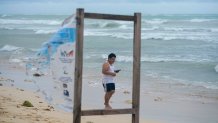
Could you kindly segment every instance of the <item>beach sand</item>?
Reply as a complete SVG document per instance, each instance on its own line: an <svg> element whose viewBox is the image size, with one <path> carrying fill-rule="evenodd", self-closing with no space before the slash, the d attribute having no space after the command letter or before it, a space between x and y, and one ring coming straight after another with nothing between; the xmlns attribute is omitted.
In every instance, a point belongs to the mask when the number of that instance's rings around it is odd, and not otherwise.
<svg viewBox="0 0 218 123"><path fill-rule="evenodd" d="M17 88L11 87L6 87L0 86L0 123L35 123L33 122L42 123L72 123L72 113L59 110L50 105L37 94L33 92ZM102 116L82 117L82 123L111 123L113 118L113 123L130 123L131 121L131 115L119 115L115 116ZM22 105L25 100L27 100L32 103L34 107L28 107L22 106ZM148 121L140 121L143 123L155 123L155 122L147 120Z"/></svg>
<svg viewBox="0 0 218 123"><path fill-rule="evenodd" d="M39 92L37 89L36 84L25 75L25 68L15 63L10 63L1 61L0 64L0 123L33 123L37 122L44 123L72 123L73 115L71 112L67 112L53 105L46 98L47 95L43 95L44 90L51 88L53 88L46 84L52 83L45 77L41 77L35 78L36 82L43 87ZM149 78L145 81L150 81L154 82L154 87L149 87L145 89L141 89L140 104L140 123L207 123L205 122L214 123L218 123L217 113L218 115L218 105L217 90L208 92L204 89L199 87L199 93L193 93L186 87L178 85L178 89L183 89L182 93L177 93L177 86L170 86L166 88L160 83L165 81ZM95 85L94 80L92 78L84 79L83 90L82 109L100 109L104 108L103 103L103 88L99 85ZM131 115L107 115L103 116L90 116L82 117L82 123L131 123ZM131 90L125 88L123 89L118 89L110 101L114 109L119 108L131 108ZM21 104L26 100L30 101L34 107L25 107Z"/></svg>
<svg viewBox="0 0 218 123"><path fill-rule="evenodd" d="M46 102L38 95L37 94L30 91L25 90L12 87L5 87L1 86L0 89L0 118L1 116L0 121L2 123L30 123L34 122L49 123L67 123L72 121L72 115L69 113L54 109L54 107L50 105ZM32 103L34 107L28 107L22 106L23 102L27 100Z"/></svg>

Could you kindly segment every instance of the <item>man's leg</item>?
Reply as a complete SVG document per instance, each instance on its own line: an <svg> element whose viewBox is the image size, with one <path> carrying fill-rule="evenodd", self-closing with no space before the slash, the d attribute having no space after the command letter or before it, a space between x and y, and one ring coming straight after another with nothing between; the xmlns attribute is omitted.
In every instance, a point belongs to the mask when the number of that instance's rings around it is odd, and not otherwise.
<svg viewBox="0 0 218 123"><path fill-rule="evenodd" d="M111 98L115 91L113 90L109 92L106 92L105 95L105 101L104 105L105 103L105 108L110 108L111 110L111 105L110 107L109 102Z"/></svg>

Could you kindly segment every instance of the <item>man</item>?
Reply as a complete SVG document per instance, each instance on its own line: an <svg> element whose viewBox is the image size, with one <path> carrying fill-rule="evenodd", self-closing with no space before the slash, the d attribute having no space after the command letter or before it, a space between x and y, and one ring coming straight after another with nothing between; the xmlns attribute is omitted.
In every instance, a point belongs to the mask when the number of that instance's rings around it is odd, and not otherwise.
<svg viewBox="0 0 218 123"><path fill-rule="evenodd" d="M103 64L102 68L103 80L102 78L103 85L105 92L104 101L105 99L104 106L105 104L105 109L112 109L112 108L109 104L110 98L111 98L115 91L115 83L114 78L119 71L120 70L114 70L114 66L113 65L115 61L116 57L117 56L113 53L112 53L108 55L108 60Z"/></svg>

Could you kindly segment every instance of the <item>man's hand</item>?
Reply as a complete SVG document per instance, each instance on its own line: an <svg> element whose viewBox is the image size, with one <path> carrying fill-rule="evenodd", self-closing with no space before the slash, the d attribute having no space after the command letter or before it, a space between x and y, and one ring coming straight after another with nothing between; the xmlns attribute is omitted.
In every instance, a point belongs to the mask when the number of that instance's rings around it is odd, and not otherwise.
<svg viewBox="0 0 218 123"><path fill-rule="evenodd" d="M116 76L116 73L114 73L110 72L112 76Z"/></svg>

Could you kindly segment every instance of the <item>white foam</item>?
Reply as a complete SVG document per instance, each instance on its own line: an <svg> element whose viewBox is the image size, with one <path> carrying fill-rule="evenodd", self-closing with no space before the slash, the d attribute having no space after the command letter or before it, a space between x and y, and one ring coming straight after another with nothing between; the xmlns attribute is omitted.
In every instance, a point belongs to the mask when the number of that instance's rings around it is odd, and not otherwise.
<svg viewBox="0 0 218 123"><path fill-rule="evenodd" d="M150 20L142 20L143 23L149 24L158 25L168 22L168 20L164 19L154 19Z"/></svg>
<svg viewBox="0 0 218 123"><path fill-rule="evenodd" d="M141 62L207 62L212 60L208 59L203 59L200 57L199 57L192 55L183 56L177 55L168 55L170 56L164 55L155 56L147 55L143 55L145 56L141 56ZM133 56L129 56L119 55L118 57L117 55L116 61L119 62L133 62ZM103 59L107 59L107 55L105 54L103 54L101 55Z"/></svg>
<svg viewBox="0 0 218 123"><path fill-rule="evenodd" d="M175 80L177 83L174 84L179 85L186 86L191 87L189 86L198 87L202 87L208 89L218 89L218 86L213 82L209 82L203 81L205 82L201 81L185 80L169 77L170 76L166 77L164 76L165 79Z"/></svg>
<svg viewBox="0 0 218 123"><path fill-rule="evenodd" d="M9 27L2 27L0 26L1 29L12 30L16 29L15 28Z"/></svg>
<svg viewBox="0 0 218 123"><path fill-rule="evenodd" d="M218 71L218 63L214 68L217 73Z"/></svg>
<svg viewBox="0 0 218 123"><path fill-rule="evenodd" d="M133 57L131 56L121 56L117 57L116 61L121 62L132 62L133 61Z"/></svg>
<svg viewBox="0 0 218 123"><path fill-rule="evenodd" d="M40 51L40 49L36 49L32 48L30 50L34 52L36 52Z"/></svg>
<svg viewBox="0 0 218 123"><path fill-rule="evenodd" d="M108 31L112 32L120 30L133 30L133 23L122 21L85 21L87 22L86 24L87 26L85 27L88 27L88 30L97 31L98 29L98 32L104 31Z"/></svg>
<svg viewBox="0 0 218 123"><path fill-rule="evenodd" d="M51 34L57 32L57 30L39 30L35 31L35 34Z"/></svg>
<svg viewBox="0 0 218 123"><path fill-rule="evenodd" d="M206 32L191 32L193 31L187 32L183 32L177 33L174 31L173 33L165 32L142 32L141 35L141 39L145 39L146 40L150 39L159 40L177 40L175 39L184 40L193 40L209 42L213 42L217 43L218 41L216 37L218 36L212 36L214 35ZM124 39L133 39L133 33L131 32L111 32L103 30L97 29L99 30L85 30L85 36L107 36ZM154 27L153 29L158 29ZM180 30L184 30L182 29L177 29ZM152 30L151 28L150 30Z"/></svg>
<svg viewBox="0 0 218 123"><path fill-rule="evenodd" d="M18 47L10 45L4 45L0 50L1 51L14 51L18 49L20 49L20 47Z"/></svg>
<svg viewBox="0 0 218 123"><path fill-rule="evenodd" d="M22 60L20 59L9 59L9 62L18 63L22 62Z"/></svg>
<svg viewBox="0 0 218 123"><path fill-rule="evenodd" d="M193 86L199 86L199 87L203 87L208 89L218 89L218 86L214 82L204 82L202 81L200 82L199 80L197 83L196 81L192 82L192 84ZM191 82L190 83L191 83Z"/></svg>
<svg viewBox="0 0 218 123"><path fill-rule="evenodd" d="M183 39L188 40L193 40L209 42L217 42L216 38L213 38L210 34L202 33L198 32L200 33L192 32L194 33L189 32L188 34L188 32L182 33L166 33L160 32L162 33L142 33L141 36L142 39L149 39L164 40L174 40L176 39L185 40Z"/></svg>
<svg viewBox="0 0 218 123"><path fill-rule="evenodd" d="M1 25L0 23L0 27L1 29L12 30L27 30L34 31L36 35L37 34L49 34L57 32L57 27L52 27L48 26L50 27L44 26L45 27L34 25L24 26L10 25Z"/></svg>
<svg viewBox="0 0 218 123"><path fill-rule="evenodd" d="M1 17L4 17L2 18L6 17L10 16L6 14L2 14Z"/></svg>
<svg viewBox="0 0 218 123"><path fill-rule="evenodd" d="M91 31L85 30L84 35L87 36L111 36L111 33L104 32L100 31L99 32L97 31Z"/></svg>
<svg viewBox="0 0 218 123"><path fill-rule="evenodd" d="M186 27L165 27L164 26L163 31L172 31L185 32L211 32L211 29L209 28L201 28L203 27L197 28L192 28L188 27L190 28Z"/></svg>
<svg viewBox="0 0 218 123"><path fill-rule="evenodd" d="M211 31L212 32L218 32L218 28L214 28L210 29Z"/></svg>
<svg viewBox="0 0 218 123"><path fill-rule="evenodd" d="M145 31L150 31L159 30L161 29L157 26L154 26L150 28L143 28L140 30Z"/></svg>
<svg viewBox="0 0 218 123"><path fill-rule="evenodd" d="M21 24L19 25L23 24L21 25L26 24L37 24L52 25L60 25L61 23L61 21L55 20L34 20L20 19L0 19L0 24Z"/></svg>
<svg viewBox="0 0 218 123"><path fill-rule="evenodd" d="M123 29L126 30L124 29L133 30L133 27L130 27L126 25L122 25L118 27L120 28L118 29Z"/></svg>
<svg viewBox="0 0 218 123"><path fill-rule="evenodd" d="M200 22L198 23L202 22L206 22L213 21L216 19L191 19L190 22Z"/></svg>
<svg viewBox="0 0 218 123"><path fill-rule="evenodd" d="M152 26L154 27L145 28L145 27L140 30L144 31L172 31L173 33L180 32L184 32L182 33L189 32L218 32L218 29L216 28L211 28L213 29L207 28L201 28L203 27L197 28L179 27L166 27ZM166 32L168 33L170 32Z"/></svg>

